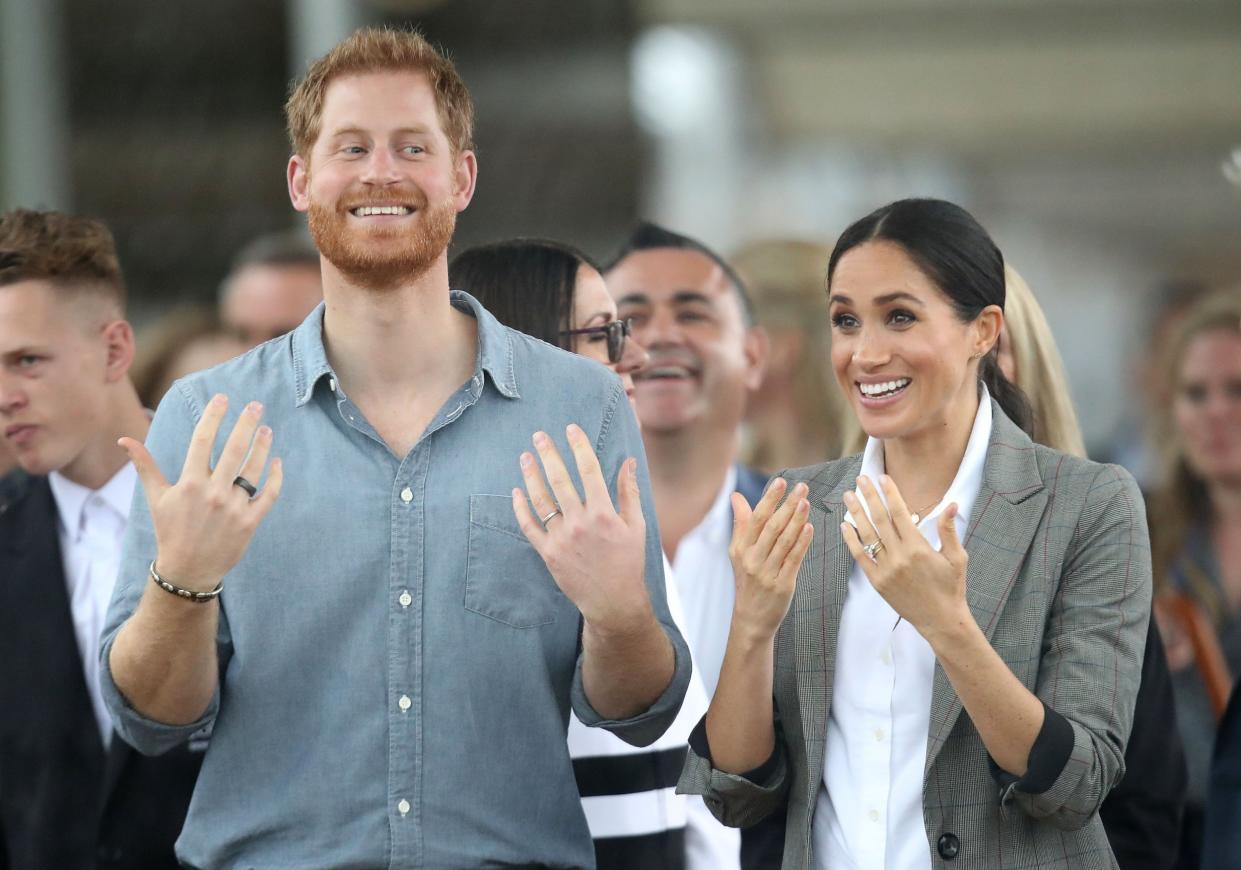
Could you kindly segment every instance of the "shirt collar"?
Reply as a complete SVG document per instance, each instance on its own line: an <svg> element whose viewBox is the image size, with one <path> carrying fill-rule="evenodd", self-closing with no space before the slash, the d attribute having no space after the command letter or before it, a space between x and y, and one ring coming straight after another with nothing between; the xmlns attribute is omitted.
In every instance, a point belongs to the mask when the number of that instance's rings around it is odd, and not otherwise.
<svg viewBox="0 0 1241 870"><path fill-rule="evenodd" d="M481 387L483 372L487 373L500 393L508 398L521 398L516 383L513 348L509 331L473 297L461 291L450 291L450 301L455 308L476 318L478 325L478 342L474 380L476 386ZM327 359L322 337L325 303L321 302L291 335L294 371L295 403L300 407L309 401L318 382L325 376L336 377Z"/></svg>
<svg viewBox="0 0 1241 870"><path fill-rule="evenodd" d="M990 395L985 385L981 385L978 408L969 439L957 472L947 491L934 508L920 518L920 525L939 515L946 506L955 501L958 507L958 515L967 526L982 482L986 458L993 422L993 416ZM885 467L882 443L879 439L869 438L864 451L859 476L864 475L877 485L879 476L885 473ZM854 523L852 516L846 512L846 521ZM886 499L880 489L880 497L886 505ZM906 506L913 510L914 506Z"/></svg>
<svg viewBox="0 0 1241 870"><path fill-rule="evenodd" d="M65 477L57 471L50 472L48 479L57 507L60 522L65 530L73 532L78 529L88 501L92 496L98 496L105 504L123 519L127 521L137 478L133 463L126 462L99 490L92 490Z"/></svg>

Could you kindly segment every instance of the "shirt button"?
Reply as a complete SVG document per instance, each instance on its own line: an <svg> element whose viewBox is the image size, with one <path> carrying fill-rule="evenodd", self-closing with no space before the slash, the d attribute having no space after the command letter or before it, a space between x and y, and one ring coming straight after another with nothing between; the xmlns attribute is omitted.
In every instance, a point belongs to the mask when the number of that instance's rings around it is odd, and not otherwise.
<svg viewBox="0 0 1241 870"><path fill-rule="evenodd" d="M412 705L411 699L406 695L402 695L398 701L398 705L401 711L404 712L408 711Z"/></svg>
<svg viewBox="0 0 1241 870"><path fill-rule="evenodd" d="M880 813L876 810L871 810L869 813L869 817L872 822L879 822L880 818Z"/></svg>
<svg viewBox="0 0 1241 870"><path fill-rule="evenodd" d="M874 732L874 736L877 742L882 742L885 738L885 731L881 728L876 728Z"/></svg>
<svg viewBox="0 0 1241 870"><path fill-rule="evenodd" d="M412 490L408 486L400 492L400 497L403 502L408 503L412 502L413 498L413 494Z"/></svg>
<svg viewBox="0 0 1241 870"><path fill-rule="evenodd" d="M402 591L398 599L400 604L403 608L407 608L413 603L412 595L407 591Z"/></svg>
<svg viewBox="0 0 1241 870"><path fill-rule="evenodd" d="M882 663L886 666L890 666L892 663L892 658L890 650L886 649L881 653L881 659Z"/></svg>
<svg viewBox="0 0 1241 870"><path fill-rule="evenodd" d="M397 809L400 815L404 816L408 814L411 808L410 803L405 799L400 799L397 804Z"/></svg>

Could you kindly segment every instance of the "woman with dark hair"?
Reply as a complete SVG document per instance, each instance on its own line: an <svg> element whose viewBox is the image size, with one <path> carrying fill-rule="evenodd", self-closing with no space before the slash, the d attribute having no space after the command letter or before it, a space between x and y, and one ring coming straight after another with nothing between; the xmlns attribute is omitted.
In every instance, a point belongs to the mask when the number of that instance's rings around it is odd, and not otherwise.
<svg viewBox="0 0 1241 870"><path fill-rule="evenodd" d="M701 795L725 823L747 826L783 806L787 811L784 867L868 870L941 866L1086 869L1116 867L1097 810L1122 773L1150 608L1150 553L1140 493L1128 473L1031 442L1028 403L997 367L994 348L1004 322L1004 258L981 226L963 208L938 200L902 200L880 209L846 229L829 259L827 275L834 375L869 438L864 454L781 474L752 512L738 499L731 548L737 592L729 645L710 711L694 733L680 788Z"/></svg>
<svg viewBox="0 0 1241 870"><path fill-rule="evenodd" d="M670 792L686 753L688 732L707 707L707 691L695 674L677 719L665 734L651 746L639 751L602 729L584 727L574 716L569 723L567 743L595 848L598 870L726 870L737 867L740 842L736 832L720 826L697 798L676 797ZM469 248L456 256L449 267L450 286L473 295L504 324L567 350L597 359L620 376L633 403L632 372L647 362L647 352L629 336L629 323L618 320L616 307L596 266L580 251L558 242L518 239ZM664 571L669 608L678 625L685 625L671 568L665 558Z"/></svg>

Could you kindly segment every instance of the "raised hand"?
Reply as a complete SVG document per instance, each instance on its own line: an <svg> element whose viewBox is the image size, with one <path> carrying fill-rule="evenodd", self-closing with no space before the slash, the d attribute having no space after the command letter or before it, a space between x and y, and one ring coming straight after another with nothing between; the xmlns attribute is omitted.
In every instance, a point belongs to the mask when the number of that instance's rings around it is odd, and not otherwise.
<svg viewBox="0 0 1241 870"><path fill-rule="evenodd" d="M157 570L172 583L194 591L209 591L238 563L258 526L278 498L283 478L281 460L273 458L265 486L254 496L237 482L238 478L255 486L260 481L272 446L272 430L259 425L263 406L253 401L241 413L213 470L210 457L229 402L224 395L213 396L194 430L180 476L175 485L168 483L145 445L130 437L118 441L135 465L149 505L157 544Z"/></svg>
<svg viewBox="0 0 1241 870"><path fill-rule="evenodd" d="M788 498L780 503L788 484L783 478L776 478L752 511L741 493L732 493L734 525L729 551L736 587L733 621L734 628L748 631L765 640L773 637L787 613L795 591L796 576L813 537L813 526L806 521L809 512L808 489L804 483L797 484Z"/></svg>
<svg viewBox="0 0 1241 870"><path fill-rule="evenodd" d="M879 480L888 503L885 507L874 484L865 476L858 478L858 486L869 509L869 516L854 492L845 493L844 499L857 527L842 522L841 531L850 552L876 590L903 619L909 622L929 641L935 632L957 626L970 616L965 594L968 556L957 535L955 523L958 508L952 503L941 514L938 521L941 549L935 550L918 529L896 485L886 474Z"/></svg>
<svg viewBox="0 0 1241 870"><path fill-rule="evenodd" d="M624 461L617 482L619 511L615 509L599 461L586 434L575 424L565 430L584 490L584 499L579 493L551 437L539 431L532 440L543 470L530 452L521 453L520 464L526 491L516 487L512 493L513 511L524 534L543 559L559 588L578 607L586 621L594 626L621 629L651 617L651 605L644 581L646 528L640 501L634 458Z"/></svg>

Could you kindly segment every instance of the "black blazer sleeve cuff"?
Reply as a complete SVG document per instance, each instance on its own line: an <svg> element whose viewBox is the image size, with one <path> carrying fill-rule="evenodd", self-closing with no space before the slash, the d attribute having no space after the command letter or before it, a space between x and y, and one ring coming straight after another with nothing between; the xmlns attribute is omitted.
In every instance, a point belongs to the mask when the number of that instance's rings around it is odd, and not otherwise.
<svg viewBox="0 0 1241 870"><path fill-rule="evenodd" d="M1017 777L1001 769L988 754L988 766L994 780L1003 787L1014 785L1021 791L1030 794L1040 794L1050 789L1066 766L1072 751L1075 740L1072 727L1065 718L1043 702L1044 721L1029 754L1025 777Z"/></svg>
<svg viewBox="0 0 1241 870"><path fill-rule="evenodd" d="M740 775L758 786L765 786L779 770L780 750L778 738L769 758L759 766ZM688 743L696 755L714 765L711 756L706 730L706 715L704 714L689 736Z"/></svg>

